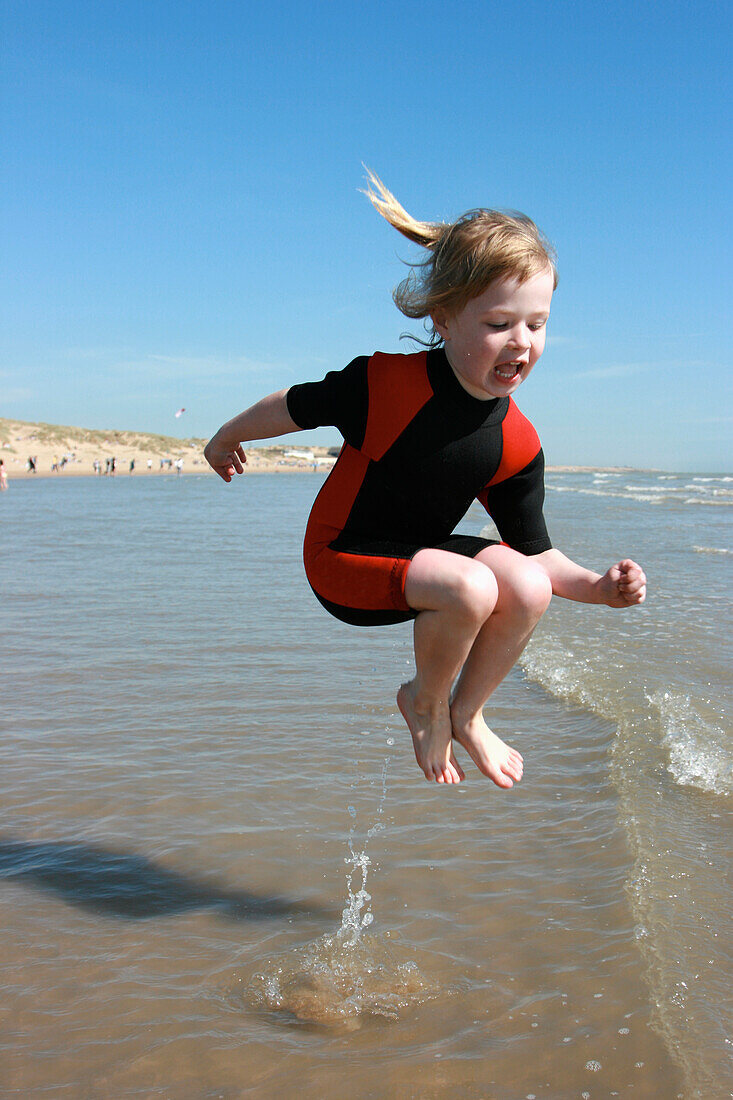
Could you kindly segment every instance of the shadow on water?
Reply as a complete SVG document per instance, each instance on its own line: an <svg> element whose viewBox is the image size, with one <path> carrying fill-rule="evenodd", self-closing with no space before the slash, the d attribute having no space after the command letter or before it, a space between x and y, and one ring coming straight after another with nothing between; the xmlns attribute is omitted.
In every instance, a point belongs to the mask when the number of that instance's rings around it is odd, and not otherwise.
<svg viewBox="0 0 733 1100"><path fill-rule="evenodd" d="M322 916L332 918L333 914L321 908L285 898L263 896L241 890L220 889L162 867L142 855L120 853L85 843L47 842L28 842L0 838L0 878L26 882L57 895L66 902L104 916L132 919L145 919L175 915L208 908L231 920L263 920L296 916Z"/></svg>

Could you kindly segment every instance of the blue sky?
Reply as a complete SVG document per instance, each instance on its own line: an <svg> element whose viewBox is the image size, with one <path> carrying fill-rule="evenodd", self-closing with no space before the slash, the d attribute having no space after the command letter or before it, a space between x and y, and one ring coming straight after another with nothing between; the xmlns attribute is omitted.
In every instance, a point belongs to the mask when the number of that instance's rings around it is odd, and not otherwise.
<svg viewBox="0 0 733 1100"><path fill-rule="evenodd" d="M3 284L0 347L0 415L27 420L209 436L222 422L267 392L322 374L372 350L413 350L399 335L420 326L397 313L389 293L417 251L381 220L360 192L365 162L379 174L413 215L447 220L476 205L518 209L531 215L558 248L560 275L545 355L517 399L540 431L549 462L713 470L731 469L730 236L730 3L406 2L294 2L3 0L2 10ZM338 433L324 429L302 438L336 443Z"/></svg>

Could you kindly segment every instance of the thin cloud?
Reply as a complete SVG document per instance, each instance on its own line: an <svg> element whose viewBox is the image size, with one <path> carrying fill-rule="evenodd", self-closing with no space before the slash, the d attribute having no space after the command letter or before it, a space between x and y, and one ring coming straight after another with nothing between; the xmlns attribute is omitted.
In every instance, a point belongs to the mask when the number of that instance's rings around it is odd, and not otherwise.
<svg viewBox="0 0 733 1100"><path fill-rule="evenodd" d="M552 334L548 334L546 341L546 347L557 347L570 348L568 347L580 348L587 346L584 341L572 336L567 336Z"/></svg>
<svg viewBox="0 0 733 1100"><path fill-rule="evenodd" d="M31 399L37 397L37 392L28 388L18 387L12 387L8 388L3 388L0 394L0 399L3 403L13 401L19 401ZM0 406L0 415L4 415L1 408Z"/></svg>
<svg viewBox="0 0 733 1100"><path fill-rule="evenodd" d="M686 359L654 361L610 364L574 373L570 376L576 379L596 378L626 377L661 369L669 369L682 366L691 367L703 366L705 361Z"/></svg>
<svg viewBox="0 0 733 1100"><path fill-rule="evenodd" d="M206 356L180 356L154 353L148 355L141 359L126 360L117 364L116 368L131 374L143 374L148 378L165 379L230 377L240 376L244 373L255 374L282 372L282 365L271 362L256 360L243 356L228 357Z"/></svg>

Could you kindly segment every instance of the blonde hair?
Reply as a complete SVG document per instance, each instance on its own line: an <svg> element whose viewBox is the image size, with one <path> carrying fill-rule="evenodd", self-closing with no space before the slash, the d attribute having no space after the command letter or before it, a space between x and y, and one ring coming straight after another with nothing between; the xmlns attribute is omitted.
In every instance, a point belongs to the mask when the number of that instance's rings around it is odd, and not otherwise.
<svg viewBox="0 0 733 1100"><path fill-rule="evenodd" d="M520 284L549 269L553 272L553 285L558 286L554 250L530 218L518 212L506 213L488 209L472 209L452 223L419 222L409 214L375 174L366 168L368 183L365 193L378 212L401 234L430 251L426 259L410 265L413 271L393 290L394 303L403 314L413 319L428 318L437 312L450 315L458 312L472 299L479 296L496 280L515 278ZM428 346L436 346L442 341L433 325L425 322L429 335Z"/></svg>

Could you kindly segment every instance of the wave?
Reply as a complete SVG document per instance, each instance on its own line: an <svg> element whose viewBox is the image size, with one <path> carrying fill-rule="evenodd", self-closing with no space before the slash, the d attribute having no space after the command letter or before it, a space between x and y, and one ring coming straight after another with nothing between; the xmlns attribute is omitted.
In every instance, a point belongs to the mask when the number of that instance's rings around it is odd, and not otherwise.
<svg viewBox="0 0 733 1100"><path fill-rule="evenodd" d="M721 876L730 845L719 799L733 793L733 766L721 719L712 702L666 691L647 690L640 681L645 665L638 650L630 653L626 634L613 641L605 631L592 638L579 638L568 620L557 629L535 637L520 661L526 675L556 696L614 722L616 730L610 750L610 776L618 795L619 819L629 843L632 862L626 886L652 1008L652 1022L682 1070L686 1096L700 1098L721 1095L720 1083L729 1079L729 1044L718 1006L724 1002L730 986L730 965L723 946L730 920L731 891ZM666 670L650 667L648 675L659 684Z"/></svg>
<svg viewBox="0 0 733 1100"><path fill-rule="evenodd" d="M589 651L579 658L560 636L546 634L534 640L522 656L520 664L526 675L558 698L578 705L616 724L621 732L631 724L646 728L648 736L666 751L666 769L678 786L692 786L707 792L723 795L733 794L733 758L726 748L726 734L720 725L702 715L703 704L694 702L690 696L646 689L643 685L633 686L626 677L617 682L605 671L603 654Z"/></svg>
<svg viewBox="0 0 733 1100"><path fill-rule="evenodd" d="M693 545L693 551L697 553L720 555L729 555L733 554L733 551L729 549L712 547L701 546Z"/></svg>
<svg viewBox="0 0 733 1100"><path fill-rule="evenodd" d="M647 697L649 702L658 712L663 738L668 754L668 770L678 785L695 787L703 791L721 794L733 794L733 759L725 747L727 733L719 726L704 718L688 696L667 692L656 692Z"/></svg>
<svg viewBox="0 0 733 1100"><path fill-rule="evenodd" d="M545 488L549 491L563 493L573 493L604 498L616 498L651 504L702 505L717 507L728 507L733 505L733 495L727 490L713 490L714 498L700 496L684 498L678 494L690 491L690 487L669 488L630 486L624 491L607 488L603 482L596 488L568 485L559 485L548 481ZM703 487L696 490L702 493L707 492Z"/></svg>
<svg viewBox="0 0 733 1100"><path fill-rule="evenodd" d="M618 491L602 488L597 489L573 486L564 486L547 483L545 489L557 492L568 492L605 498L612 498L629 499L644 503L662 504L668 502L670 498L651 488L633 492Z"/></svg>

